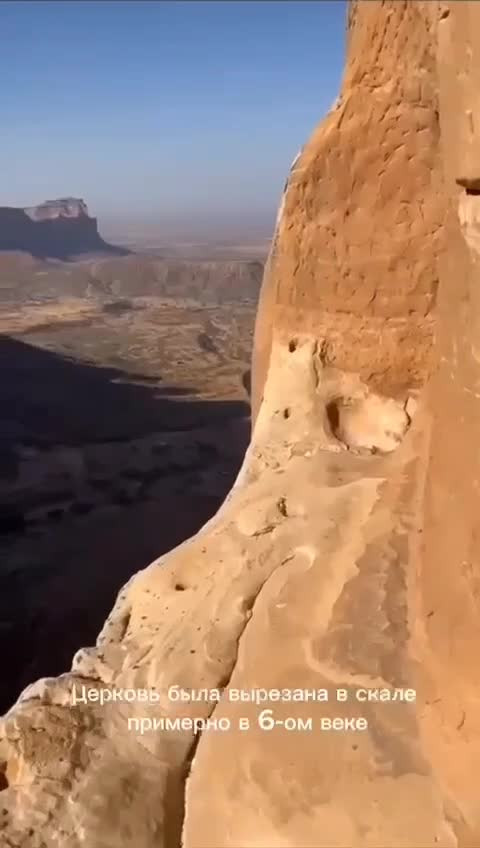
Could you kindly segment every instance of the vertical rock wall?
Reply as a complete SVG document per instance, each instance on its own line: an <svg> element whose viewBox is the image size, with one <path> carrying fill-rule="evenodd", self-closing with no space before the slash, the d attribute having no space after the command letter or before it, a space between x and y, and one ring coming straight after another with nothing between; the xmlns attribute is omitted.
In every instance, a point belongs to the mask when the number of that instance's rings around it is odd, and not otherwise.
<svg viewBox="0 0 480 848"><path fill-rule="evenodd" d="M480 65L480 5L474 2L452 2L439 8L437 50L442 165L448 212L445 231L446 249L439 267L440 284L436 310L437 336L437 366L428 387L427 402L432 422L425 497L422 540L419 552L418 617L419 659L425 675L425 708L422 721L431 756L449 791L459 799L467 819L479 822L480 811L476 777L480 755L480 501ZM464 844L480 845L479 826Z"/></svg>
<svg viewBox="0 0 480 848"><path fill-rule="evenodd" d="M253 378L254 416L258 410L270 354L272 332L313 332L324 341L327 360L340 368L359 373L370 386L395 394L410 386L421 387L430 370L438 280L437 259L441 250L445 207L441 189L440 135L436 73L434 22L428 2L371 2L352 3L349 18L348 53L341 93L335 109L319 125L296 162L284 200L276 247L264 284L257 322Z"/></svg>

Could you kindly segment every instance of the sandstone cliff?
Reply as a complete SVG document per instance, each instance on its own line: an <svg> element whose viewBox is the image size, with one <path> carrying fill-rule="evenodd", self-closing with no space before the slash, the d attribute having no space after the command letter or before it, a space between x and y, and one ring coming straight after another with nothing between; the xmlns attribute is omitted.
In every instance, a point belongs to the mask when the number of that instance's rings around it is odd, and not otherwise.
<svg viewBox="0 0 480 848"><path fill-rule="evenodd" d="M480 6L475 2L440 3L415 0L361 0L350 6L347 62L340 99L297 158L284 194L259 306L253 374L255 428L243 468L223 508L200 533L134 577L122 591L94 647L77 653L71 673L32 685L4 720L0 756L3 763L2 824L5 846L39 846L251 848L476 848L480 845L479 728L480 469L479 148ZM328 690L329 701L239 701L230 697L233 689ZM220 703L168 698L170 685L190 690L225 689ZM112 699L113 688L158 692L158 704ZM212 717L218 729L189 728L189 719ZM85 685L94 695L72 707L72 691ZM259 727L259 713L268 707L280 725ZM292 721L311 719L311 730L289 730ZM238 719L250 719L250 730L239 729ZM138 720L136 733L126 728L130 719ZM348 698L336 701L337 688Z"/></svg>
<svg viewBox="0 0 480 848"><path fill-rule="evenodd" d="M64 259L86 253L101 252L125 255L130 251L107 244L99 235L96 218L89 217L87 206L82 199L63 198L58 200L48 201L38 206L24 208L0 207L0 251L24 251L38 257L46 257Z"/></svg>

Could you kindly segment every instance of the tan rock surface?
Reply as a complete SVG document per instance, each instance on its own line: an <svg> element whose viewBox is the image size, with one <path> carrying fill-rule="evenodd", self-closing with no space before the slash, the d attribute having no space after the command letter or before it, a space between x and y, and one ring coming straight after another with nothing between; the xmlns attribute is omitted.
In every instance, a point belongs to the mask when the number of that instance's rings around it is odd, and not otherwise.
<svg viewBox="0 0 480 848"><path fill-rule="evenodd" d="M479 138L480 6L473 2L440 3L363 0L350 8L349 53L341 98L297 159L283 202L258 313L254 367L256 429L237 483L218 515L196 536L134 577L121 592L95 647L79 652L68 675L34 684L4 719L0 750L4 775L0 797L0 834L8 847L175 848L462 848L480 847L480 792L477 781L480 740L479 630L480 344L476 188ZM161 699L155 706L136 700L72 704L71 690L84 685L93 689L153 688ZM233 689L328 689L329 701L234 701ZM218 729L127 730L128 719L210 717ZM221 701L168 699L170 685L192 690L225 689ZM361 700L358 690L417 690L416 701ZM313 719L311 730L259 727L258 717L269 708L277 721ZM325 718L359 719L362 729L325 730ZM336 688L348 690L348 701L335 701ZM249 731L237 728L243 718L251 719Z"/></svg>

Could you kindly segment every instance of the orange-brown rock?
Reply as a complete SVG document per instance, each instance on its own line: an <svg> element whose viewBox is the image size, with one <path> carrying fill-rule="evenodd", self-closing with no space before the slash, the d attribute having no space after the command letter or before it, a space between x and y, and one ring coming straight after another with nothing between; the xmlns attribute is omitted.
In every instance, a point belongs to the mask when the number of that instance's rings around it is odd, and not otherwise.
<svg viewBox="0 0 480 848"><path fill-rule="evenodd" d="M436 50L434 4L393 2L384 5L360 0L351 5L348 56L341 93L335 107L312 135L292 169L277 229L277 237L258 315L254 366L254 414L258 408L269 359L272 329L290 334L304 330L321 338L328 360L342 369L358 372L369 385L392 394L423 383L431 369L435 306L438 289L438 258L441 253L445 204L442 188L442 168L435 54Z"/></svg>
<svg viewBox="0 0 480 848"><path fill-rule="evenodd" d="M259 306L253 374L255 427L242 471L222 510L194 537L134 577L121 592L95 646L77 653L71 673L32 685L4 719L0 750L3 766L3 836L8 848L131 848L478 848L480 844L480 675L477 658L480 645L480 332L479 285L480 5L473 1L442 3L413 0L361 0L350 6L347 64L340 99L296 160L281 206ZM150 693L151 702L113 694L132 690ZM89 692L71 706L83 685Z"/></svg>

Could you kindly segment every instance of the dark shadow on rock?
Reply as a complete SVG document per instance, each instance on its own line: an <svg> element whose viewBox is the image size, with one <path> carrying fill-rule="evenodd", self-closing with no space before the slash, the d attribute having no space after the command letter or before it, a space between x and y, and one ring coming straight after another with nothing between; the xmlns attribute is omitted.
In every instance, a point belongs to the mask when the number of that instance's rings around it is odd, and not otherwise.
<svg viewBox="0 0 480 848"><path fill-rule="evenodd" d="M122 298L121 299L103 304L102 311L107 314L121 316L132 311L141 311L144 307L143 305L137 304L130 300Z"/></svg>
<svg viewBox="0 0 480 848"><path fill-rule="evenodd" d="M0 693L0 713L6 710L26 685L39 677L56 675L70 668L72 656L79 647L93 644L121 586L139 569L194 534L217 511L235 480L249 440L249 411L247 403L195 399L177 387L133 382L140 377L121 370L82 363L6 336L0 336L0 488L8 494L18 473L19 447L43 452L60 445L82 447L92 444L126 441L150 434L184 431L186 451L194 450L195 462L217 482L203 490L184 457L176 458L167 474L155 479L155 495L150 495L147 487L144 499L127 498L106 483L110 499L108 509L95 509L84 495L68 507L54 505L48 514L47 529L40 533L25 522L20 503L5 510L0 541L0 645L3 660ZM198 443L199 430L205 434L205 447ZM222 443L217 432L229 432ZM217 445L217 453L208 444Z"/></svg>
<svg viewBox="0 0 480 848"><path fill-rule="evenodd" d="M197 334L198 344L201 350L207 353L217 354L219 353L218 349L210 335L204 332Z"/></svg>
<svg viewBox="0 0 480 848"><path fill-rule="evenodd" d="M242 376L242 384L249 398L251 397L251 371L250 369L246 371L245 371Z"/></svg>

